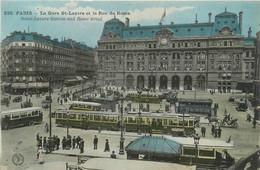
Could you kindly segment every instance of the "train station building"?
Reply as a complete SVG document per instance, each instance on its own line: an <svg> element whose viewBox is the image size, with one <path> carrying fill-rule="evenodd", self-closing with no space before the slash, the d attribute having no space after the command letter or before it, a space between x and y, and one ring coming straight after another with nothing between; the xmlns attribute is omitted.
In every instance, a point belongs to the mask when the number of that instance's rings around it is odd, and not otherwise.
<svg viewBox="0 0 260 170"><path fill-rule="evenodd" d="M177 90L191 90L195 89L200 90L215 89L222 92L231 92L231 90L236 89L237 82L243 80L249 80L253 79L254 69L255 38L251 35L251 28L242 28L243 12L238 14L226 11L216 15L213 22L212 13L208 14L208 22L200 23L196 17L194 23L182 24L174 23L142 26L138 23L137 26L130 26L130 21L127 17L124 23L116 18L109 20L105 23L101 37L98 43L98 84L102 86L113 86L124 87L128 89L145 88ZM248 36L242 35L242 29L248 29Z"/></svg>

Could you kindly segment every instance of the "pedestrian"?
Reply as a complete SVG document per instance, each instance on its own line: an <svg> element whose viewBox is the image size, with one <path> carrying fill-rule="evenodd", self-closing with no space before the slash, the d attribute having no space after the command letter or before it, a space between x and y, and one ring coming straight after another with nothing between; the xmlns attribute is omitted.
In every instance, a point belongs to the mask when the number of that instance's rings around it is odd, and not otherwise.
<svg viewBox="0 0 260 170"><path fill-rule="evenodd" d="M49 128L48 123L45 124L45 130L47 134L49 130Z"/></svg>
<svg viewBox="0 0 260 170"><path fill-rule="evenodd" d="M46 141L47 143L46 137L44 137L43 142L43 149L46 150Z"/></svg>
<svg viewBox="0 0 260 170"><path fill-rule="evenodd" d="M218 129L215 128L214 137L217 138L218 136Z"/></svg>
<svg viewBox="0 0 260 170"><path fill-rule="evenodd" d="M62 149L64 150L66 146L66 139L64 135L62 142Z"/></svg>
<svg viewBox="0 0 260 170"><path fill-rule="evenodd" d="M202 136L203 137L205 137L206 129L207 128L203 127L201 128Z"/></svg>
<svg viewBox="0 0 260 170"><path fill-rule="evenodd" d="M49 142L49 137L47 141L46 140L46 144L45 147L46 145L45 151L46 149L46 154L50 153L49 152L50 145L49 144L50 140Z"/></svg>
<svg viewBox="0 0 260 170"><path fill-rule="evenodd" d="M38 141L40 137L39 138L39 133L37 133L36 138L37 142Z"/></svg>
<svg viewBox="0 0 260 170"><path fill-rule="evenodd" d="M110 156L111 158L116 159L115 151L112 151L112 154Z"/></svg>
<svg viewBox="0 0 260 170"><path fill-rule="evenodd" d="M53 141L52 150L53 152L55 149L57 144L56 137L54 134L52 140Z"/></svg>
<svg viewBox="0 0 260 170"><path fill-rule="evenodd" d="M68 135L68 145L70 149L72 146L72 142L71 137L72 136Z"/></svg>
<svg viewBox="0 0 260 170"><path fill-rule="evenodd" d="M230 113L227 117L228 121L230 121Z"/></svg>
<svg viewBox="0 0 260 170"><path fill-rule="evenodd" d="M249 121L247 122L251 122L251 117L248 113L247 116L246 122Z"/></svg>
<svg viewBox="0 0 260 170"><path fill-rule="evenodd" d="M75 149L76 141L75 135L72 140L72 145L74 150Z"/></svg>
<svg viewBox="0 0 260 170"><path fill-rule="evenodd" d="M41 146L38 151L37 158L38 156L38 162L39 164L43 164L44 162L43 155L43 151Z"/></svg>
<svg viewBox="0 0 260 170"><path fill-rule="evenodd" d="M60 100L61 104L62 106L63 104L63 99Z"/></svg>
<svg viewBox="0 0 260 170"><path fill-rule="evenodd" d="M218 132L218 138L222 137L221 136L222 129L219 127Z"/></svg>
<svg viewBox="0 0 260 170"><path fill-rule="evenodd" d="M211 130L213 136L214 136L215 130L215 126L213 124Z"/></svg>
<svg viewBox="0 0 260 170"><path fill-rule="evenodd" d="M255 119L255 117L252 123L253 123L253 128L256 128L256 123L257 123Z"/></svg>
<svg viewBox="0 0 260 170"><path fill-rule="evenodd" d="M21 103L21 108L24 108L23 103Z"/></svg>
<svg viewBox="0 0 260 170"><path fill-rule="evenodd" d="M97 150L98 139L96 135L95 135L93 143L94 143L94 150Z"/></svg>
<svg viewBox="0 0 260 170"><path fill-rule="evenodd" d="M226 116L227 112L226 107L224 113Z"/></svg>
<svg viewBox="0 0 260 170"><path fill-rule="evenodd" d="M106 139L105 148L104 152L110 152L110 149L108 139Z"/></svg>
<svg viewBox="0 0 260 170"><path fill-rule="evenodd" d="M81 153L84 153L84 141L85 140L81 139Z"/></svg>
<svg viewBox="0 0 260 170"><path fill-rule="evenodd" d="M79 135L76 139L76 145L77 143L76 148L79 148L80 137Z"/></svg>
<svg viewBox="0 0 260 170"><path fill-rule="evenodd" d="M185 95L185 91L183 91L183 95Z"/></svg>
<svg viewBox="0 0 260 170"><path fill-rule="evenodd" d="M57 145L56 149L59 150L60 140L60 139L57 135L56 137L56 147Z"/></svg>

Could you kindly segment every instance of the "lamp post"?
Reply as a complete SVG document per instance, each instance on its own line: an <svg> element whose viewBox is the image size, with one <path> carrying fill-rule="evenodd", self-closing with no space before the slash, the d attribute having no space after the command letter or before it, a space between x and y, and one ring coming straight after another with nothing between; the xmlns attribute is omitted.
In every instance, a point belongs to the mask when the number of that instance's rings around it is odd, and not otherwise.
<svg viewBox="0 0 260 170"><path fill-rule="evenodd" d="M67 139L69 135L69 116L70 116L68 112L67 115Z"/></svg>
<svg viewBox="0 0 260 170"><path fill-rule="evenodd" d="M50 128L49 135L50 139L52 136L52 126L51 115L52 117L51 112L51 105L52 101L51 94L51 76L49 79L49 122L50 126L49 124Z"/></svg>
<svg viewBox="0 0 260 170"><path fill-rule="evenodd" d="M26 82L26 103L28 103L28 86L29 82L27 80Z"/></svg>
<svg viewBox="0 0 260 170"><path fill-rule="evenodd" d="M124 155L124 144L123 129L124 131L123 122L124 122L123 117L123 104L124 98L125 97L121 96L121 116L120 127L121 131L120 142L120 148L119 153L120 155Z"/></svg>
<svg viewBox="0 0 260 170"><path fill-rule="evenodd" d="M196 91L197 85L196 84L194 85L195 91L195 100L196 98Z"/></svg>
<svg viewBox="0 0 260 170"><path fill-rule="evenodd" d="M138 129L138 135L141 135L141 113L140 109L141 95L142 92L139 88L137 92L139 96L139 110L138 114L139 116Z"/></svg>

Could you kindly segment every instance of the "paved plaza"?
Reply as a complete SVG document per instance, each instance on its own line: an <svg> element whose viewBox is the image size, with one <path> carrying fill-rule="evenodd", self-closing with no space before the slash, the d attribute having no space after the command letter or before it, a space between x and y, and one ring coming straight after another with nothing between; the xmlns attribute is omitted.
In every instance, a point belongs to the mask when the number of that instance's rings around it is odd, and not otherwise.
<svg viewBox="0 0 260 170"><path fill-rule="evenodd" d="M230 114L233 119L238 119L238 129L228 128L222 128L222 133L221 138L214 138L211 134L211 124L201 124L199 128L196 128L196 132L201 135L200 129L203 125L206 129L206 139L222 140L226 141L231 135L231 140L234 141L234 148L230 154L235 157L236 161L259 148L259 124L254 130L252 122L246 122L246 112L238 112L235 108L235 104L228 102L228 98L232 95L229 93L217 93L213 95L207 92L201 92L197 91L196 98L211 98L214 103L219 103L218 116L219 119L223 119L225 110ZM1 130L2 134L1 138L2 142L2 151L1 164L8 167L8 170L34 169L32 167L39 167L37 158L36 157L37 152L36 141L36 134L40 132L40 136L46 137L50 134L45 132L45 124L49 123L48 110L44 110L43 123L38 125L15 128L8 130ZM118 158L121 159L126 159L126 152L123 156L118 154L119 150L120 132L112 131L101 131L100 133L96 130L85 130L73 128L69 128L69 134L72 136L81 136L85 142L84 153L80 154L80 149L60 150L56 150L50 154L44 154L44 160L46 165L42 165L42 168L53 165L57 169L64 166L65 161L76 165L78 161L77 155L83 155L90 158L109 158L112 151L115 151ZM67 133L67 128L59 127L56 126L54 117L52 119L52 135L58 135L58 137L62 139ZM61 105L57 103L57 97L59 92L58 90L53 93L52 111L59 109L66 108L66 105ZM141 136L134 133L127 132L124 134L125 140L124 146L127 146L130 142ZM24 158L23 164L19 166L13 164L12 160L12 156L18 153L22 154ZM39 98L34 95L30 98L34 106L41 106L41 101L45 99L45 95ZM180 92L178 94L178 98L194 98L194 91L184 93ZM20 108L20 103L15 103L11 102L9 107L2 106L2 110ZM94 135L97 135L99 141L97 150L93 150L93 143ZM109 140L110 148L110 152L104 152L106 138ZM245 94L234 94L235 98L245 98ZM72 88L73 92L82 88L81 86ZM138 109L138 104L133 104L132 107ZM158 105L154 105L154 107L165 107ZM65 93L68 89L64 89ZM25 101L25 97L23 97L23 101ZM56 164L52 162L60 162ZM91 84L83 86L86 87Z"/></svg>

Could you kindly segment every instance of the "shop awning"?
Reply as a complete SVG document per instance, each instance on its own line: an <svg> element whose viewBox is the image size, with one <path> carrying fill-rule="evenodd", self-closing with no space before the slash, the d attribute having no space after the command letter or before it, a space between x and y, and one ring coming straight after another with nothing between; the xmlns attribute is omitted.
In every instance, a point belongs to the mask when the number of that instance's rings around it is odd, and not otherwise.
<svg viewBox="0 0 260 170"><path fill-rule="evenodd" d="M80 76L75 76L78 81L79 79L79 81L84 79Z"/></svg>
<svg viewBox="0 0 260 170"><path fill-rule="evenodd" d="M88 79L88 76L83 76L84 79Z"/></svg>
<svg viewBox="0 0 260 170"><path fill-rule="evenodd" d="M66 79L65 82L70 82L79 81L77 79Z"/></svg>
<svg viewBox="0 0 260 170"><path fill-rule="evenodd" d="M33 82L28 84L28 88L36 88L49 87L49 82Z"/></svg>
<svg viewBox="0 0 260 170"><path fill-rule="evenodd" d="M27 84L25 83L12 83L11 87L14 88L26 88L27 86Z"/></svg>

